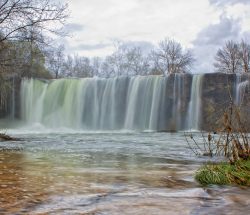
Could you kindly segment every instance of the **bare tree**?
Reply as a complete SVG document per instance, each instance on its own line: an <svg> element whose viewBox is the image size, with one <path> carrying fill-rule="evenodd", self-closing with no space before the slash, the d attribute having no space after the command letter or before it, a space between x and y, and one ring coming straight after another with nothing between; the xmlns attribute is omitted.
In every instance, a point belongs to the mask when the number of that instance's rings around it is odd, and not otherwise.
<svg viewBox="0 0 250 215"><path fill-rule="evenodd" d="M115 43L115 50L113 54L109 56L106 57L102 65L103 74L105 74L109 77L113 75L116 76L124 75L128 76L133 75L144 75L148 73L149 64L148 62L148 58L145 57L142 52L141 48L136 46L132 47L128 47L126 44L119 42L121 43Z"/></svg>
<svg viewBox="0 0 250 215"><path fill-rule="evenodd" d="M125 62L125 54L127 51L127 46L123 45L121 41L115 41L114 44L115 50L112 55L111 55L106 58L108 63L110 64L111 70L109 73L113 73L116 76L125 75L129 75L125 73L128 72L124 70L126 70L124 60Z"/></svg>
<svg viewBox="0 0 250 215"><path fill-rule="evenodd" d="M161 71L163 74L168 73L185 73L189 71L194 61L194 58L192 53L188 49L187 51L182 48L181 44L171 39L167 38L166 39L160 42L159 45L158 49L152 52L151 57L152 62L153 60L153 67L157 70Z"/></svg>
<svg viewBox="0 0 250 215"><path fill-rule="evenodd" d="M74 61L72 56L71 55L67 55L65 59L64 60L63 64L63 68L61 72L61 76L64 77L73 77L74 75Z"/></svg>
<svg viewBox="0 0 250 215"><path fill-rule="evenodd" d="M37 60L37 56L40 55L40 60L39 62L44 64L43 58L41 55L44 45L47 45L48 37L52 33L59 35L63 33L61 29L67 16L67 5L65 4L55 3L55 1L43 0L0 0L0 53L4 52L6 54L0 56L0 75L3 75L3 71L7 70L14 74L21 69L16 66L20 66L25 69L24 75L32 77L38 69L44 67L44 65L38 65ZM25 47L24 51L20 51L20 47ZM22 52L22 54L18 56L18 52ZM28 66L27 60L29 60L29 64ZM6 46L8 50L6 52Z"/></svg>
<svg viewBox="0 0 250 215"><path fill-rule="evenodd" d="M59 33L60 27L56 28L55 26L61 26L67 17L67 4L57 4L52 1L46 0L0 0L0 30L1 34L0 41L1 42L8 40L28 40L32 38L28 37L23 38L23 32L28 32L30 27L34 27L40 32L44 32Z"/></svg>
<svg viewBox="0 0 250 215"><path fill-rule="evenodd" d="M156 51L154 50L153 49L149 55L149 58L150 70L149 74L154 75L161 75L166 73L164 72L168 70L167 69L166 65L162 63Z"/></svg>
<svg viewBox="0 0 250 215"><path fill-rule="evenodd" d="M102 73L101 71L102 76L106 77L107 78L117 75L116 70L116 64L115 66L114 61L112 57L111 56L107 56L104 60L101 66L101 69Z"/></svg>
<svg viewBox="0 0 250 215"><path fill-rule="evenodd" d="M131 48L126 50L125 57L125 64L124 66L127 71L126 73L130 75L144 75L148 73L149 64L146 57L143 56L142 51L140 47L133 47Z"/></svg>
<svg viewBox="0 0 250 215"><path fill-rule="evenodd" d="M245 73L250 72L250 45L245 41L243 39L239 45L239 55L241 62L243 68L242 68Z"/></svg>
<svg viewBox="0 0 250 215"><path fill-rule="evenodd" d="M90 59L86 57L82 57L77 55L75 55L73 59L74 59L74 71L75 77L83 78L86 77L91 77L93 76L93 72L92 68L90 64Z"/></svg>
<svg viewBox="0 0 250 215"><path fill-rule="evenodd" d="M60 66L60 76L63 77L76 77L81 78L88 77L92 77L94 73L93 72L93 67L89 58L76 55L72 56L68 55L66 58L62 57L60 57Z"/></svg>
<svg viewBox="0 0 250 215"><path fill-rule="evenodd" d="M102 61L100 57L94 57L92 60L92 64L91 62L93 72L93 76L99 76L103 75L101 73L101 69Z"/></svg>
<svg viewBox="0 0 250 215"><path fill-rule="evenodd" d="M56 78L57 79L61 73L64 65L64 53L65 47L62 45L60 45L53 50L48 51L47 56L47 62L49 71L53 74L54 78Z"/></svg>
<svg viewBox="0 0 250 215"><path fill-rule="evenodd" d="M115 51L110 55L106 57L102 65L102 73L105 74L106 77L117 76L123 75L127 75L127 71L125 67L125 56L127 51L127 47L123 45L120 41L115 41L113 45L114 45Z"/></svg>
<svg viewBox="0 0 250 215"><path fill-rule="evenodd" d="M233 41L228 41L223 48L218 50L216 56L215 55L215 60L216 62L214 64L215 69L219 72L230 73L236 73L241 71L240 56L239 45Z"/></svg>

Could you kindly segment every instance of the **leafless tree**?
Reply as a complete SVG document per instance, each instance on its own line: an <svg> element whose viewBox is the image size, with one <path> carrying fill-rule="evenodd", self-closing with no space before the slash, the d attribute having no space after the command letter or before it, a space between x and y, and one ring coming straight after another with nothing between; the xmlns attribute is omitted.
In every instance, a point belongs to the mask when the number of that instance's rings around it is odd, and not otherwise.
<svg viewBox="0 0 250 215"><path fill-rule="evenodd" d="M100 76L102 75L101 72L102 59L99 57L95 57L90 61L92 61L91 63L93 72L93 76Z"/></svg>
<svg viewBox="0 0 250 215"><path fill-rule="evenodd" d="M25 71L23 74L30 77L33 76L38 69L44 67L44 65L38 65L37 60L38 60L37 55L41 56L39 62L44 64L43 57L41 57L42 50L47 41L47 39L51 33L59 35L63 33L61 29L67 16L67 5L65 4L55 3L55 1L43 0L0 0L0 53L4 52L5 54L0 56L0 75L3 75L3 71L9 70L12 74L22 70L17 66L21 66ZM20 47L23 47L25 51L22 51ZM19 52L23 54L18 55ZM26 62L29 61L29 64Z"/></svg>
<svg viewBox="0 0 250 215"><path fill-rule="evenodd" d="M114 62L111 56L107 56L104 60L102 64L101 65L101 76L103 76L107 78L114 76L117 74L115 69L117 68L115 67L113 62Z"/></svg>
<svg viewBox="0 0 250 215"><path fill-rule="evenodd" d="M140 47L133 47L129 49L128 48L125 54L125 66L124 66L127 71L126 73L130 75L144 75L148 73L149 64L146 57L143 56L142 51Z"/></svg>
<svg viewBox="0 0 250 215"><path fill-rule="evenodd" d="M92 77L94 73L93 72L93 67L89 58L76 55L72 56L69 55L65 58L61 56L59 60L63 62L60 62L60 76L63 77L76 77L81 78L88 77Z"/></svg>
<svg viewBox="0 0 250 215"><path fill-rule="evenodd" d="M75 55L73 59L74 59L74 73L75 75L73 76L81 78L88 77L92 77L93 75L93 73L92 68L90 63L90 59L86 57L82 57L77 55Z"/></svg>
<svg viewBox="0 0 250 215"><path fill-rule="evenodd" d="M127 71L125 67L125 56L127 51L127 47L123 45L120 41L115 41L114 44L115 51L110 55L106 57L102 65L102 74L105 74L106 77L117 76L123 75L127 75Z"/></svg>
<svg viewBox="0 0 250 215"><path fill-rule="evenodd" d="M160 60L159 56L155 50L152 50L150 54L149 53L150 67L150 74L154 74L159 75L165 74L165 71L167 71L167 66L161 62L161 58Z"/></svg>
<svg viewBox="0 0 250 215"><path fill-rule="evenodd" d="M239 45L239 55L242 66L242 68L245 73L250 72L250 45L244 40L243 39Z"/></svg>
<svg viewBox="0 0 250 215"><path fill-rule="evenodd" d="M127 47L124 45L123 45L121 41L115 41L114 44L115 50L111 56L106 57L106 63L109 64L109 70L111 71L106 71L110 74L112 74L116 76L124 75L128 75L125 72L125 62L124 64L125 58L125 54L127 51Z"/></svg>
<svg viewBox="0 0 250 215"><path fill-rule="evenodd" d="M63 67L61 73L61 77L72 77L73 75L74 68L73 61L73 57L71 55L67 55L65 59L64 58Z"/></svg>
<svg viewBox="0 0 250 215"><path fill-rule="evenodd" d="M115 44L115 50L113 54L109 56L106 57L102 65L103 74L107 74L105 75L109 77L112 76L118 76L123 75L127 76L136 75L144 75L148 73L149 66L148 59L147 57L143 55L141 48L136 46L132 47L129 47L125 44L120 42Z"/></svg>
<svg viewBox="0 0 250 215"><path fill-rule="evenodd" d="M166 38L166 39L160 42L159 45L158 49L153 51L151 54L151 61L153 61L153 66L155 71L156 70L161 71L163 74L168 73L185 73L189 71L194 61L194 58L192 52L188 50L183 50L181 44L172 39Z"/></svg>
<svg viewBox="0 0 250 215"><path fill-rule="evenodd" d="M24 38L23 33L29 31L30 27L36 28L38 32L47 32L59 34L60 28L67 17L67 5L65 4L54 3L54 1L44 0L0 0L0 31L1 33L0 42L3 42L7 40L26 40L35 39L29 36Z"/></svg>
<svg viewBox="0 0 250 215"><path fill-rule="evenodd" d="M59 46L53 49L54 50L49 50L47 53L47 65L50 72L53 73L54 78L56 78L57 79L61 73L62 70L64 65L64 53L65 47L63 45L59 45Z"/></svg>
<svg viewBox="0 0 250 215"><path fill-rule="evenodd" d="M231 41L226 42L225 46L221 49L218 50L216 56L215 55L215 60L216 62L214 64L215 69L219 72L230 73L236 73L241 71L240 55L239 46L238 44L231 40Z"/></svg>

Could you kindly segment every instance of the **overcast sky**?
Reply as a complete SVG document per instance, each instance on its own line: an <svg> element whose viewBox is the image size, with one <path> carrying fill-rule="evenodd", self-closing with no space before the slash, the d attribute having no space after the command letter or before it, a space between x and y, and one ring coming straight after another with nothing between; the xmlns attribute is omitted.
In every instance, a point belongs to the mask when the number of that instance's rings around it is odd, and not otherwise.
<svg viewBox="0 0 250 215"><path fill-rule="evenodd" d="M192 48L197 60L193 73L208 72L213 72L213 59L217 49L223 45L226 40L230 39L239 40L243 38L250 41L250 0L69 0L69 7L71 15L66 28L72 36L63 41L69 54L77 53L82 56L92 57L95 56L103 57L113 52L113 41L118 40L122 41L131 45L135 44L140 46L146 51L150 50L151 48L166 37L172 38L179 42L186 48Z"/></svg>

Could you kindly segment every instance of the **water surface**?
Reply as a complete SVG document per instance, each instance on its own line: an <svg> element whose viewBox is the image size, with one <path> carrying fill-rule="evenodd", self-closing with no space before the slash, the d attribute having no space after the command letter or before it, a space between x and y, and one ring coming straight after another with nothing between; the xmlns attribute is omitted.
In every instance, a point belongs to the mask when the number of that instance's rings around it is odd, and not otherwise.
<svg viewBox="0 0 250 215"><path fill-rule="evenodd" d="M68 132L38 132L17 130L9 132L23 139L18 142L0 142L0 214L109 214L183 214L246 214L250 209L250 204L249 200L250 192L249 188L218 186L202 187L193 180L194 173L202 163L206 162L206 158L194 156L185 141L183 133L121 132L114 133L106 132L90 132L86 133Z"/></svg>

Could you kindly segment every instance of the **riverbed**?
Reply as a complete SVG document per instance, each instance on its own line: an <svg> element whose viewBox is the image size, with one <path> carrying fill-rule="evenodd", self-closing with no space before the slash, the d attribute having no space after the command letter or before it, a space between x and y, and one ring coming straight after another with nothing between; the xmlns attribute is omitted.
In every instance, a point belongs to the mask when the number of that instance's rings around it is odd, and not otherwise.
<svg viewBox="0 0 250 215"><path fill-rule="evenodd" d="M184 133L125 132L102 132L54 131L18 130L7 131L14 136L21 138L21 141L11 142L0 142L0 214L94 214L102 215L139 214L143 215L150 214L179 214L183 215L188 214L246 214L250 210L250 188L226 186L215 186L201 187L193 178L195 171L209 159L195 156L186 143Z"/></svg>

